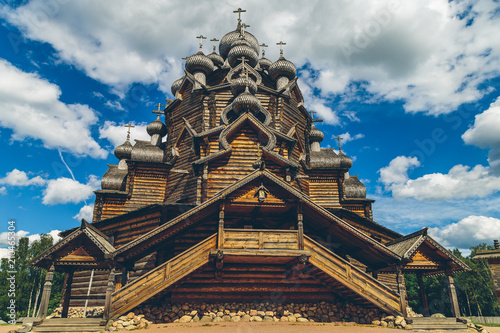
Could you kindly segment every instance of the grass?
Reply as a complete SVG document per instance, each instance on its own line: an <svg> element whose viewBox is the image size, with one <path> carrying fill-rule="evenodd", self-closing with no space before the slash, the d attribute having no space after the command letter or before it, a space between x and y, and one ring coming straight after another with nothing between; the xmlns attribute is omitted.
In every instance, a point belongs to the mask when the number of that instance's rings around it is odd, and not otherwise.
<svg viewBox="0 0 500 333"><path fill-rule="evenodd" d="M500 324L490 323L479 323L472 320L471 320L473 324L478 325L479 325L487 327L500 327Z"/></svg>

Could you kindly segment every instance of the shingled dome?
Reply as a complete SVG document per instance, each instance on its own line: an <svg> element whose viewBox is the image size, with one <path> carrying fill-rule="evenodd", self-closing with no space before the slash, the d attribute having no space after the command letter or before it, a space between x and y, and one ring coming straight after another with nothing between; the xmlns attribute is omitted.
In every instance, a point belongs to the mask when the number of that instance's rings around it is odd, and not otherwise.
<svg viewBox="0 0 500 333"><path fill-rule="evenodd" d="M240 38L240 30L235 30L224 35L219 44L219 52L221 56L225 59L227 58L233 42ZM260 54L260 49L259 44L256 38L249 32L245 31L244 39L249 42L250 46L254 49L257 54Z"/></svg>
<svg viewBox="0 0 500 333"><path fill-rule="evenodd" d="M291 62L287 60L282 56L280 56L280 58L269 67L269 73L270 77L274 80L281 76L284 76L291 80L296 77L296 69L295 65Z"/></svg>
<svg viewBox="0 0 500 333"><path fill-rule="evenodd" d="M244 92L235 98L233 102L233 108L237 113L247 110L254 111L252 112L256 113L260 111L261 105L259 99L250 93L248 87L247 87Z"/></svg>
<svg viewBox="0 0 500 333"><path fill-rule="evenodd" d="M214 52L206 56L212 61L214 65L219 67L223 66L224 62L224 59L218 54Z"/></svg>
<svg viewBox="0 0 500 333"><path fill-rule="evenodd" d="M132 148L133 148L129 140L128 140L123 143L123 144L116 147L114 151L114 155L120 160L125 159L130 159L131 157Z"/></svg>
<svg viewBox="0 0 500 333"><path fill-rule="evenodd" d="M174 81L171 87L171 91L174 98L177 92L180 88L184 77L183 77L179 79L175 81Z"/></svg>
<svg viewBox="0 0 500 333"><path fill-rule="evenodd" d="M264 57L263 56L260 60L259 58L259 64L262 69L269 69L269 68L272 64L272 62L268 59Z"/></svg>
<svg viewBox="0 0 500 333"><path fill-rule="evenodd" d="M257 91L257 86L256 82L251 79L244 76L241 76L233 81L231 84L231 90L232 94L236 96L240 94L245 91L245 88L248 87L249 91L251 94L255 94Z"/></svg>
<svg viewBox="0 0 500 333"><path fill-rule="evenodd" d="M206 74L208 74L212 72L214 68L214 64L210 58L204 55L203 51L198 51L195 55L188 57L186 60L185 68L189 73L193 74L198 71L200 71Z"/></svg>
<svg viewBox="0 0 500 333"><path fill-rule="evenodd" d="M241 60L240 60L243 56L247 62L251 67L255 67L258 62L258 53L254 50L249 42L242 37L231 44L231 48L228 54L228 61L231 67L235 67Z"/></svg>
<svg viewBox="0 0 500 333"><path fill-rule="evenodd" d="M358 176L349 176L349 178L345 179L344 184L344 193L347 198L366 198L366 188L362 182L356 177Z"/></svg>
<svg viewBox="0 0 500 333"><path fill-rule="evenodd" d="M160 137L164 137L167 133L167 129L164 123L161 121L159 116L158 116L155 121L151 122L147 127L147 133L151 136L155 135L156 134L160 135Z"/></svg>

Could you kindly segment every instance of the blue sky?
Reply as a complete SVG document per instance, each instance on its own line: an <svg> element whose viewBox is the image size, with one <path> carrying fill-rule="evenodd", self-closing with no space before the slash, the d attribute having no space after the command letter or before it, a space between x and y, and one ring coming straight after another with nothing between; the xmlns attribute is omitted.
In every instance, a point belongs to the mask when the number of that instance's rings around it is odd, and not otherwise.
<svg viewBox="0 0 500 333"><path fill-rule="evenodd" d="M172 97L169 86L183 74L183 57L196 53L198 45L197 35L219 38L236 27L235 8L244 7L243 20L260 43L267 43L266 57L274 62L279 56L278 40L285 41L285 57L298 66L299 83L308 109L314 109L325 122L317 125L326 134L321 146L338 148L333 136L344 136L343 151L355 160L350 173L358 176L367 185L368 196L377 200L373 207L375 220L404 234L429 226L435 238L447 246L465 249L480 242L489 242L500 237L500 39L495 38L500 28L500 7L498 1L373 1L301 2L231 1L145 1L140 4L132 1L36 1L7 1L0 5L0 137L3 162L0 166L0 221L4 221L4 230L0 229L0 256L5 243L8 219L16 219L18 234L35 239L41 234L75 227L82 216L90 220L94 196L108 164L117 164L112 149L125 140L126 132L122 124L133 123L132 139L148 138L144 127L156 117L151 112L156 104ZM212 43L204 42L204 53L212 52Z"/></svg>

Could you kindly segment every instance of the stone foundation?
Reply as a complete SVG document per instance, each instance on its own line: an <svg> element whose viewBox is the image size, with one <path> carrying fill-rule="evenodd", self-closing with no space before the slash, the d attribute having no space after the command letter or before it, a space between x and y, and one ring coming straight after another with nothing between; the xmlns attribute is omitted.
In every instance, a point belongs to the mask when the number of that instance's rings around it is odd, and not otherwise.
<svg viewBox="0 0 500 333"><path fill-rule="evenodd" d="M87 307L87 312L85 317L88 318L99 318L103 316L104 311L104 307ZM70 307L68 310L68 318L83 318L84 311L84 307ZM62 308L63 307L60 307L55 309L53 313L46 318L61 318Z"/></svg>
<svg viewBox="0 0 500 333"><path fill-rule="evenodd" d="M329 303L325 302L315 303L300 303L278 304L264 302L262 303L217 303L213 304L203 303L159 304L145 304L134 309L133 313L137 315L143 315L145 319L155 323L190 322L213 322L230 321L235 322L244 321L248 322L253 321L331 322L353 322L361 324L370 324L378 318L387 316L376 308L366 308L355 305L343 303Z"/></svg>

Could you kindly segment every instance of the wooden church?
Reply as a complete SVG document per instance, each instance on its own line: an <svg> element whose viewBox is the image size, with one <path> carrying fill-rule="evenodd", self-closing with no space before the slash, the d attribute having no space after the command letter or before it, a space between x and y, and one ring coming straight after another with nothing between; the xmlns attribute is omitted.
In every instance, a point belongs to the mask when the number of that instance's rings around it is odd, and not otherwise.
<svg viewBox="0 0 500 333"><path fill-rule="evenodd" d="M372 211L373 200L366 198L366 188L358 178L349 174L353 161L339 149L320 148L324 135L316 126L298 85L295 65L284 57L282 41L280 57L274 62L267 59L261 45L239 18L236 30L214 40L214 52L204 55L201 35L199 52L186 58L184 76L172 84L173 99L166 106L158 105L157 118L146 127L151 141L127 141L114 149L119 164L110 166L102 178L102 189L97 191L92 224L82 220L81 227L62 232L63 239L32 261L31 265L48 270L39 320L46 318L53 271L64 272L63 317L68 315L68 307L104 306L104 319L118 317L149 301L162 298L165 302L217 302L274 300L279 293L279 302L320 302L342 297L362 307L375 308L389 314L407 316L407 307L404 274L418 274L425 316L429 314L422 277L447 274L453 314L460 316L452 274L470 269L429 236L426 229L404 236L374 221ZM217 54L215 42L219 42Z"/></svg>

